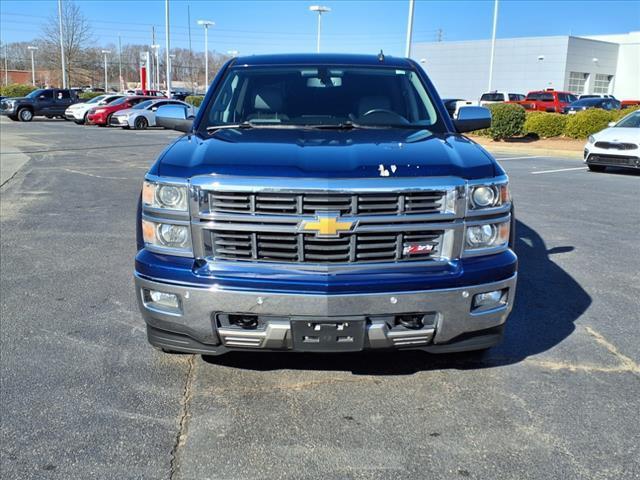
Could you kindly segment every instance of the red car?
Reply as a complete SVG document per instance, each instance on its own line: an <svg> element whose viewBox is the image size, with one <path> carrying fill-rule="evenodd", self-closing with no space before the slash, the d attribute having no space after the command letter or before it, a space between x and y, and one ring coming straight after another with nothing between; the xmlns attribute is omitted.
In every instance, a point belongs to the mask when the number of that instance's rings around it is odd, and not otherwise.
<svg viewBox="0 0 640 480"><path fill-rule="evenodd" d="M130 108L143 101L151 99L158 99L158 96L125 96L106 105L94 108L89 111L87 115L87 124L94 124L100 126L104 126L108 125L112 114L118 111Z"/></svg>
<svg viewBox="0 0 640 480"><path fill-rule="evenodd" d="M577 96L569 92L557 91L550 89L542 91L535 91L529 92L524 100L506 103L514 103L522 105L526 109L547 112L554 112L563 113L564 107L577 100L578 100Z"/></svg>
<svg viewBox="0 0 640 480"><path fill-rule="evenodd" d="M640 100L622 100L621 103L621 108L623 109L632 107L640 105Z"/></svg>

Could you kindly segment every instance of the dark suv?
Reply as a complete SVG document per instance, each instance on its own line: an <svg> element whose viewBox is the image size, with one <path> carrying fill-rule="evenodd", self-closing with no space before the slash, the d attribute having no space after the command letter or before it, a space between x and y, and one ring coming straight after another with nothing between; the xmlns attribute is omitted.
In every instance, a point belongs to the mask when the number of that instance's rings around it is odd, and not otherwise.
<svg viewBox="0 0 640 480"><path fill-rule="evenodd" d="M0 103L0 114L8 116L11 120L28 122L32 120L34 116L44 116L48 118L58 117L64 118L65 110L72 104L79 102L79 99L74 91L67 89L37 89L24 97L8 98L3 99Z"/></svg>

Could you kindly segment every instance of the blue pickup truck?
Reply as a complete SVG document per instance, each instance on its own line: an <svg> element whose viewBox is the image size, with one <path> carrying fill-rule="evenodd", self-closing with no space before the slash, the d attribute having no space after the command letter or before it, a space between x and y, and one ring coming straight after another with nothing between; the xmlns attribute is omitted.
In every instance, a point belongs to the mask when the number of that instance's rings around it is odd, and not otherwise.
<svg viewBox="0 0 640 480"><path fill-rule="evenodd" d="M514 215L506 174L489 153L460 133L490 126L490 112L482 107L463 107L452 119L422 68L410 59L370 55L299 54L240 57L227 61L214 80L194 120L181 105L161 107L157 113L157 124L185 132L162 152L145 177L138 209L135 290L151 344L162 350L217 355L231 350L325 352L412 348L438 353L489 349L499 342L514 301L518 260L513 251Z"/></svg>

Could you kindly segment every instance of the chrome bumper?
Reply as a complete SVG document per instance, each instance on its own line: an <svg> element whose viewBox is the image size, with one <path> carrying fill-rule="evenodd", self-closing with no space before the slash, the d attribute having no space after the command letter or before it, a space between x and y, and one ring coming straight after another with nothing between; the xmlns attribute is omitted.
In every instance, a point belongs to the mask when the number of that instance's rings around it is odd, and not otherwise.
<svg viewBox="0 0 640 480"><path fill-rule="evenodd" d="M149 329L149 337L152 343L170 349L202 353L218 354L233 349L293 350L290 318L335 319L357 316L374 319L366 323L364 349L391 348L431 348L441 344L443 351L457 351L447 346L460 335L488 330L503 325L512 308L515 295L516 275L501 281L461 288L409 292L338 295L290 294L253 291L249 292L170 284L135 275L135 281L138 304ZM272 317L288 317L268 321L263 329L247 330L236 328L222 328L216 325L215 313L238 313ZM376 316L390 316L420 312L433 314L436 321L417 330L391 327L385 320L375 320ZM180 299L180 312L163 311L144 303L143 288L176 294ZM507 302L495 308L481 311L472 311L472 299L476 293L507 289Z"/></svg>

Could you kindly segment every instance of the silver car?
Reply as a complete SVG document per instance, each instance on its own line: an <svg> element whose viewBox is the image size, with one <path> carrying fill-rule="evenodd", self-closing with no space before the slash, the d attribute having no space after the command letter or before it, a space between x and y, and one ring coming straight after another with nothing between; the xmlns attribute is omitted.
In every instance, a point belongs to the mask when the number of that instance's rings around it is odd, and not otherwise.
<svg viewBox="0 0 640 480"><path fill-rule="evenodd" d="M122 110L112 114L110 121L110 125L115 126L119 126L125 129L133 128L139 130L145 130L147 127L156 127L155 117L155 113L159 107L167 105L181 105L187 107L187 117L195 117L196 109L194 106L178 100L160 99L153 99L144 101L131 108Z"/></svg>

